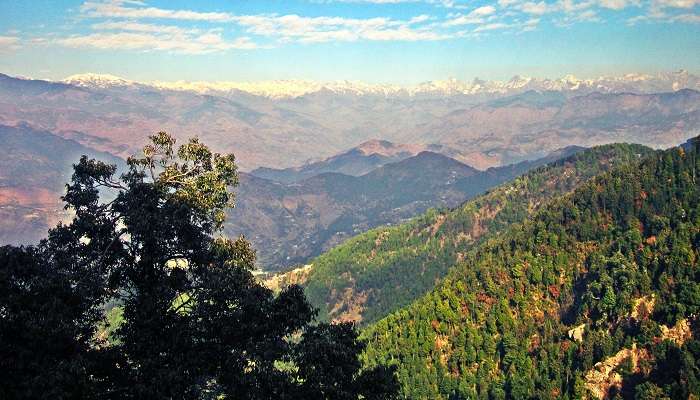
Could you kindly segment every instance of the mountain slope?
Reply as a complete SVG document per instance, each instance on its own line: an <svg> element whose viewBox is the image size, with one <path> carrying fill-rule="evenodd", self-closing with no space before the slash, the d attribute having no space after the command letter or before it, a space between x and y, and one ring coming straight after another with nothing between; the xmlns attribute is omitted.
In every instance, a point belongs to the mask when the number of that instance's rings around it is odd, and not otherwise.
<svg viewBox="0 0 700 400"><path fill-rule="evenodd" d="M415 134L404 141L430 141L458 149L471 149L473 161L469 164L479 168L492 165L500 165L540 155L559 147L570 145L592 146L612 142L629 142L664 148L672 146L700 133L700 91L687 89L674 92L649 94L617 93L593 93L571 97L567 97L558 92L536 92L532 91L479 104L460 110L455 110L429 124L417 127Z"/></svg>
<svg viewBox="0 0 700 400"><path fill-rule="evenodd" d="M683 398L700 393L698 360L700 355L696 317L700 309L700 278L697 273L700 256L700 156L700 139L690 145L653 154L638 162L624 164L589 181L570 194L553 200L528 219L466 253L456 268L435 289L407 307L388 316L364 332L370 343L365 355L369 366L381 360L397 364L404 395L409 398L536 398L613 397L618 391L626 398Z"/></svg>
<svg viewBox="0 0 700 400"><path fill-rule="evenodd" d="M420 214L431 207L453 207L478 194L531 169L582 150L572 146L541 159L479 171L443 155L430 152L423 152L396 163L387 164L367 174L357 177L328 172L293 184L283 184L243 173L237 192L237 205L229 214L231 222L226 225L226 233L233 236L244 234L259 250L259 263L266 271L276 271L305 262L351 237L378 226L396 224Z"/></svg>
<svg viewBox="0 0 700 400"><path fill-rule="evenodd" d="M406 305L426 292L476 244L495 236L512 223L521 221L536 210L548 199L571 190L587 179L618 164L636 159L639 154L647 154L650 150L642 146L630 145L609 145L576 153L558 161L530 172L450 211L431 211L399 226L378 228L353 238L311 261L313 265L305 282L305 291L311 303L320 308L322 318L348 320L359 320L366 324L382 317L402 306ZM528 170L510 170L511 178ZM482 175L494 173L486 170ZM478 178L475 188L480 188Z"/></svg>

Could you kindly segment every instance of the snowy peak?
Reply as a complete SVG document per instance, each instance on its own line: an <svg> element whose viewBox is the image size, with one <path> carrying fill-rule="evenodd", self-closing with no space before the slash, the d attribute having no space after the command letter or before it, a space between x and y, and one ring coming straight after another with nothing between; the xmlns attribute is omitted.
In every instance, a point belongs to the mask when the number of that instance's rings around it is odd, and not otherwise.
<svg viewBox="0 0 700 400"><path fill-rule="evenodd" d="M76 86L90 88L106 88L128 86L136 85L136 82L112 75L106 74L86 73L84 74L80 74L72 75L64 79L62 82Z"/></svg>
<svg viewBox="0 0 700 400"><path fill-rule="evenodd" d="M555 91L579 93L601 92L608 93L622 92L649 93L675 91L686 88L700 90L700 77L683 70L652 75L633 73L615 77L601 77L593 79L580 79L570 74L556 79L547 79L527 77L516 75L507 81L489 81L476 78L469 83L452 78L445 80L430 81L411 86L403 86L388 84L371 84L355 81L342 81L320 82L301 80L278 80L254 82L214 81L165 81L137 82L111 75L90 73L70 76L61 82L83 87L103 89L136 86L146 86L163 90L189 91L201 94L226 95L238 92L275 99L292 99L312 94L325 92L342 95L362 96L401 97L430 96L441 97L460 95L507 95L516 94L531 90L540 91Z"/></svg>
<svg viewBox="0 0 700 400"><path fill-rule="evenodd" d="M156 88L181 91L190 91L202 94L226 94L232 92L239 91L248 93L259 96L268 97L273 99L298 97L321 90L324 84L310 81L296 80L274 80L272 81L248 82L218 81L196 81L192 82L186 81L176 81L172 82L162 81L154 81L147 84Z"/></svg>

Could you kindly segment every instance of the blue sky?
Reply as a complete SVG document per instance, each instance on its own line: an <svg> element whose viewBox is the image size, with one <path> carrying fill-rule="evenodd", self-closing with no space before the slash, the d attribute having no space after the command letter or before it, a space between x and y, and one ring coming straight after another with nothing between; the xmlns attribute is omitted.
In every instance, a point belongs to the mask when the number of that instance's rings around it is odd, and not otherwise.
<svg viewBox="0 0 700 400"><path fill-rule="evenodd" d="M630 72L652 73L682 69L700 73L700 0L500 0L495 2L448 0L297 0L157 1L153 0L29 1L0 0L0 73L55 79L82 72L108 73L136 80L232 80L243 81L276 79L349 80L409 84L451 77L462 79L506 79L516 74L541 77L617 75Z"/></svg>

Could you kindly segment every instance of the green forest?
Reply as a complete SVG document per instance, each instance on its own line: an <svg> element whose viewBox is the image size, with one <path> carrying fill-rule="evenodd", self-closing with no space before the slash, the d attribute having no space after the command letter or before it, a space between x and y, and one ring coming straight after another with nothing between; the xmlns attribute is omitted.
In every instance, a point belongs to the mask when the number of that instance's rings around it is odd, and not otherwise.
<svg viewBox="0 0 700 400"><path fill-rule="evenodd" d="M305 284L305 291L311 303L321 310L320 317L326 319L346 319L358 321L365 325L376 321L425 294L474 246L496 236L515 222L521 222L552 198L570 191L589 179L618 165L638 162L640 157L651 154L652 150L641 145L613 144L589 149L533 170L474 199L453 210L432 210L402 225L374 229L351 239L311 261L313 266Z"/></svg>
<svg viewBox="0 0 700 400"><path fill-rule="evenodd" d="M697 314L700 309L700 276L698 266L700 243L699 139L693 139L683 147L647 154L638 162L620 163L565 195L553 199L522 222L511 225L503 233L491 237L466 252L444 280L414 303L394 312L364 330L363 336L369 341L363 360L370 366L386 363L397 367L403 397L421 399L566 399L594 397L641 399L689 399L700 394L700 341L696 340Z"/></svg>

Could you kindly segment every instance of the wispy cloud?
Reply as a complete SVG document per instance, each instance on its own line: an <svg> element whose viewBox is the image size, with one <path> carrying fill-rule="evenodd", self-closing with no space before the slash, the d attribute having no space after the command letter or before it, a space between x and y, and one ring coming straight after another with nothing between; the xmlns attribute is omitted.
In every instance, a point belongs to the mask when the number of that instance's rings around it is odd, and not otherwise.
<svg viewBox="0 0 700 400"><path fill-rule="evenodd" d="M700 23L697 11L700 0L499 0L479 5L463 0L308 0L319 3L344 2L382 4L417 3L434 7L435 12L398 18L384 15L363 18L339 16L310 16L294 14L258 14L248 15L217 11L206 12L189 9L171 9L155 7L139 0L87 0L78 9L77 21L89 21L88 30L57 38L46 38L46 42L72 47L148 51L162 51L191 54L202 54L235 50L280 46L286 43L310 43L373 41L402 41L406 42L450 40L501 33L521 33L535 30L542 25L565 26L585 22L600 22L609 14L634 7L637 13L628 19L629 24L645 21L660 21L688 23ZM0 48L18 47L21 39L14 36L0 36ZM30 40L25 43L40 43ZM375 7L382 10L387 7Z"/></svg>
<svg viewBox="0 0 700 400"><path fill-rule="evenodd" d="M510 26L508 24L500 23L489 23L491 24L486 24L478 27L473 31L476 32L481 32L486 31L497 30L507 28Z"/></svg>
<svg viewBox="0 0 700 400"><path fill-rule="evenodd" d="M428 20L429 16L419 16L407 21L381 17L365 19L359 19L339 17L305 17L293 14L280 16L274 15L253 15L236 17L236 22L252 34L269 37L276 38L282 41L296 41L308 43L320 42L370 40L384 41L388 40L403 41L438 40L447 38L449 36L416 25Z"/></svg>
<svg viewBox="0 0 700 400"><path fill-rule="evenodd" d="M137 32L147 32L163 34L181 34L196 33L200 31L197 29L186 29L176 26L141 23L136 22L118 21L105 21L107 22L102 22L91 25L92 29L97 30L119 30Z"/></svg>
<svg viewBox="0 0 700 400"><path fill-rule="evenodd" d="M485 17L494 14L496 11L495 7L488 5L490 6L485 6L479 7L466 14L455 14L450 20L446 21L445 25L449 26L468 25L481 24L485 22Z"/></svg>
<svg viewBox="0 0 700 400"><path fill-rule="evenodd" d="M86 35L76 35L55 40L55 42L67 47L84 48L131 50L148 51L168 51L187 54L203 54L234 49L253 49L258 46L247 37L240 37L232 41L224 40L219 33L206 33L199 35L167 34L162 34L147 32L123 32L99 32Z"/></svg>
<svg viewBox="0 0 700 400"><path fill-rule="evenodd" d="M179 27L147 24L135 22L141 20L184 20L192 22L205 22L226 25L230 24L240 27L249 34L268 38L282 43L287 42L315 43L335 41L429 41L450 38L449 34L432 30L427 26L417 26L428 22L431 17L427 15L419 15L407 20L399 20L382 17L360 19L340 17L307 17L293 14L285 15L268 14L254 15L238 15L222 12L203 12L188 10L172 10L150 7L141 2L130 2L122 0L105 1L87 1L79 8L83 17L92 18L127 19L125 23L112 21L99 23L92 26L96 30L117 30L122 32L108 33L98 32L83 36L67 38L60 42L65 45L91 46L101 48L118 48L120 39L133 37L140 40L126 44L122 47L134 49L172 50L190 52L201 52L220 51L236 48L241 48L240 43L217 43L212 46L203 46L200 40ZM372 0L373 2L394 3L407 0ZM149 47L147 41L149 37L154 39L154 45ZM254 48L249 39L243 48ZM186 44L187 39L195 43L191 45Z"/></svg>
<svg viewBox="0 0 700 400"><path fill-rule="evenodd" d="M639 15L628 19L628 24L633 25L640 22L685 23L693 24L700 23L700 14L698 9L700 6L700 0L651 0L648 6L645 14Z"/></svg>
<svg viewBox="0 0 700 400"><path fill-rule="evenodd" d="M118 0L102 2L98 1L86 1L80 8L81 12L86 15L92 17L122 18L139 19L167 19L216 22L228 22L233 20L232 14L221 12L200 12L189 10L171 10L152 7L145 7L145 2ZM127 5L132 6L137 7L128 7Z"/></svg>
<svg viewBox="0 0 700 400"><path fill-rule="evenodd" d="M0 52L15 50L21 48L20 42L20 38L16 36L0 36Z"/></svg>

